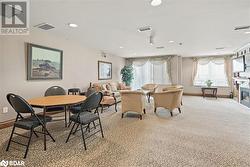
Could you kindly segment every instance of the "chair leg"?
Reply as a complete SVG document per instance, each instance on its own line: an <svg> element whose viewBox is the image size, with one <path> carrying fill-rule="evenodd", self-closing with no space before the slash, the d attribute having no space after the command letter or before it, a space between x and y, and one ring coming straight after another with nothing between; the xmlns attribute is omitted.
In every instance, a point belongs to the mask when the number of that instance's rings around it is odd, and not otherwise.
<svg viewBox="0 0 250 167"><path fill-rule="evenodd" d="M125 117L124 116L124 113L123 112L121 118Z"/></svg>
<svg viewBox="0 0 250 167"><path fill-rule="evenodd" d="M37 133L33 130L33 132L37 138L39 137Z"/></svg>
<svg viewBox="0 0 250 167"><path fill-rule="evenodd" d="M154 111L155 114L157 109L157 108L155 108Z"/></svg>
<svg viewBox="0 0 250 167"><path fill-rule="evenodd" d="M101 113L103 113L103 105L101 105Z"/></svg>
<svg viewBox="0 0 250 167"><path fill-rule="evenodd" d="M142 115L139 116L140 120L142 120Z"/></svg>
<svg viewBox="0 0 250 167"><path fill-rule="evenodd" d="M85 150L87 150L87 147L86 146L84 134L82 125L81 124L81 129L83 141Z"/></svg>
<svg viewBox="0 0 250 167"><path fill-rule="evenodd" d="M10 138L7 146L6 151L10 150L9 149L10 144L12 139L15 128L15 125L14 125L12 130Z"/></svg>
<svg viewBox="0 0 250 167"><path fill-rule="evenodd" d="M171 117L173 117L173 114L172 110L170 111Z"/></svg>
<svg viewBox="0 0 250 167"><path fill-rule="evenodd" d="M143 111L145 115L146 113L146 111L144 107Z"/></svg>
<svg viewBox="0 0 250 167"><path fill-rule="evenodd" d="M93 122L94 127L96 130L96 125L94 121Z"/></svg>
<svg viewBox="0 0 250 167"><path fill-rule="evenodd" d="M68 126L69 128L71 125L72 121L70 119Z"/></svg>
<svg viewBox="0 0 250 167"><path fill-rule="evenodd" d="M90 132L90 123L89 123L86 128L86 132L88 129L89 134Z"/></svg>
<svg viewBox="0 0 250 167"><path fill-rule="evenodd" d="M181 113L181 109L179 108L178 107L179 113Z"/></svg>
<svg viewBox="0 0 250 167"><path fill-rule="evenodd" d="M115 110L117 113L117 101L115 104Z"/></svg>
<svg viewBox="0 0 250 167"><path fill-rule="evenodd" d="M99 123L102 136L103 139L104 137L102 126L100 118L99 119Z"/></svg>
<svg viewBox="0 0 250 167"><path fill-rule="evenodd" d="M78 124L75 130L72 134L74 135L77 131L77 129L78 129L80 124Z"/></svg>
<svg viewBox="0 0 250 167"><path fill-rule="evenodd" d="M70 137L70 135L71 135L76 123L74 123L68 136L65 143L67 143Z"/></svg>
<svg viewBox="0 0 250 167"><path fill-rule="evenodd" d="M44 128L45 138L44 136L45 140L46 143L46 135L49 135L50 137L53 141L54 143L55 141L55 140L52 136L47 129L47 128L44 127L43 130ZM47 133L46 134L46 132L47 132Z"/></svg>
<svg viewBox="0 0 250 167"><path fill-rule="evenodd" d="M28 141L28 145L27 145L25 153L24 158L25 159L27 155L29 149L30 143L32 137L33 131L34 133L33 129L31 129L30 134L29 140Z"/></svg>
<svg viewBox="0 0 250 167"><path fill-rule="evenodd" d="M148 94L148 103L150 103L150 94Z"/></svg>

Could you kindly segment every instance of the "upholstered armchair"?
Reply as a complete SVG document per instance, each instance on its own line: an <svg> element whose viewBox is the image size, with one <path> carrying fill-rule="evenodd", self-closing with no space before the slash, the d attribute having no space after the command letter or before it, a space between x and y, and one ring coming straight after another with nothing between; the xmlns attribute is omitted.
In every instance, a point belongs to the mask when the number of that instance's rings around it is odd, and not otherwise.
<svg viewBox="0 0 250 167"><path fill-rule="evenodd" d="M158 86L157 84L146 84L142 86L142 90L145 91L145 95L146 94L148 99L148 103L150 103L150 99L151 95L155 92Z"/></svg>
<svg viewBox="0 0 250 167"><path fill-rule="evenodd" d="M161 90L163 91L174 90L179 89L184 90L184 87L181 85L169 85L165 87ZM183 105L183 101L181 99L181 105Z"/></svg>
<svg viewBox="0 0 250 167"><path fill-rule="evenodd" d="M122 116L122 119L125 113L130 111L135 112L137 112L139 115L140 113L139 118L142 119L142 115L144 112L144 114L146 113L145 108L145 96L143 92L141 91L120 91L121 97Z"/></svg>
<svg viewBox="0 0 250 167"><path fill-rule="evenodd" d="M183 90L181 89L175 89L166 91L160 92L158 92L153 94L154 102L154 111L155 113L158 107L162 107L167 109L171 111L170 112L171 116L173 116L173 113L172 113L175 108L178 108L180 114L181 112L181 108L180 110L181 105Z"/></svg>
<svg viewBox="0 0 250 167"><path fill-rule="evenodd" d="M165 91L177 89L182 89L182 91L184 87L181 85L169 85L165 87L161 90L164 91Z"/></svg>

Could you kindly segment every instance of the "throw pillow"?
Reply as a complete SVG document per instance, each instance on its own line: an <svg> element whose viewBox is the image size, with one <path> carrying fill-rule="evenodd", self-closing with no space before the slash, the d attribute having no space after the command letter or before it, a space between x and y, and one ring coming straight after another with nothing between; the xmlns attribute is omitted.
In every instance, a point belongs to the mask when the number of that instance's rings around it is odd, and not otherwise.
<svg viewBox="0 0 250 167"><path fill-rule="evenodd" d="M111 87L111 91L114 91L112 92L117 91L117 84L112 82L113 83L109 83L110 87Z"/></svg>

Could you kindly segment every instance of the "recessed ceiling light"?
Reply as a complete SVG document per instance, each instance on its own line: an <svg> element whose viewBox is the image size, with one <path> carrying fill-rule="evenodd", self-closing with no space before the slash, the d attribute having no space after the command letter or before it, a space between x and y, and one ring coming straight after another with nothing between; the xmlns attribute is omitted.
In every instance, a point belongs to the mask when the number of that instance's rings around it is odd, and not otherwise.
<svg viewBox="0 0 250 167"><path fill-rule="evenodd" d="M250 34L250 31L246 31L248 32L245 32L245 34Z"/></svg>
<svg viewBox="0 0 250 167"><path fill-rule="evenodd" d="M157 6L161 5L162 1L163 0L152 0L151 3L152 6Z"/></svg>
<svg viewBox="0 0 250 167"><path fill-rule="evenodd" d="M121 46L118 48L122 49L125 47Z"/></svg>
<svg viewBox="0 0 250 167"><path fill-rule="evenodd" d="M74 28L78 27L78 25L73 23L69 23L68 26L72 28Z"/></svg>
<svg viewBox="0 0 250 167"><path fill-rule="evenodd" d="M173 43L175 42L171 40L170 42L169 40L169 43Z"/></svg>

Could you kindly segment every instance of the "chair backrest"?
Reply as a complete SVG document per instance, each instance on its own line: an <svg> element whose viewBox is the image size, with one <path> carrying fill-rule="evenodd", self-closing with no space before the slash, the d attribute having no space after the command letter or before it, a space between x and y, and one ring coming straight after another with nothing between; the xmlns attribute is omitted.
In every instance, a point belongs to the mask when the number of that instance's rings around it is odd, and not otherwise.
<svg viewBox="0 0 250 167"><path fill-rule="evenodd" d="M49 88L48 88L45 93L45 96L51 96L62 95L66 95L66 93L64 89L62 87L58 86L53 86Z"/></svg>
<svg viewBox="0 0 250 167"><path fill-rule="evenodd" d="M87 91L85 95L88 97L92 94L96 92L96 90L94 88L90 87L87 89Z"/></svg>
<svg viewBox="0 0 250 167"><path fill-rule="evenodd" d="M144 107L145 100L144 93L140 91L120 91L121 96L122 112L129 111L129 110L132 111L138 111L142 112L142 111L145 106Z"/></svg>
<svg viewBox="0 0 250 167"><path fill-rule="evenodd" d="M172 89L174 90L170 90L156 93L153 94L155 106L158 107L162 107L166 108L171 109L177 108L181 106L181 103L183 91L182 89Z"/></svg>
<svg viewBox="0 0 250 167"><path fill-rule="evenodd" d="M103 95L101 92L96 92L94 93L93 93L89 96L87 98L81 105L81 111L88 111L98 108L102 99Z"/></svg>
<svg viewBox="0 0 250 167"><path fill-rule="evenodd" d="M155 91L158 86L157 84L146 84L142 86L142 89L145 90Z"/></svg>
<svg viewBox="0 0 250 167"><path fill-rule="evenodd" d="M18 114L25 113L30 113L34 114L34 110L33 109L26 100L19 96L11 93L10 92L7 96L7 99L10 104L13 108Z"/></svg>

